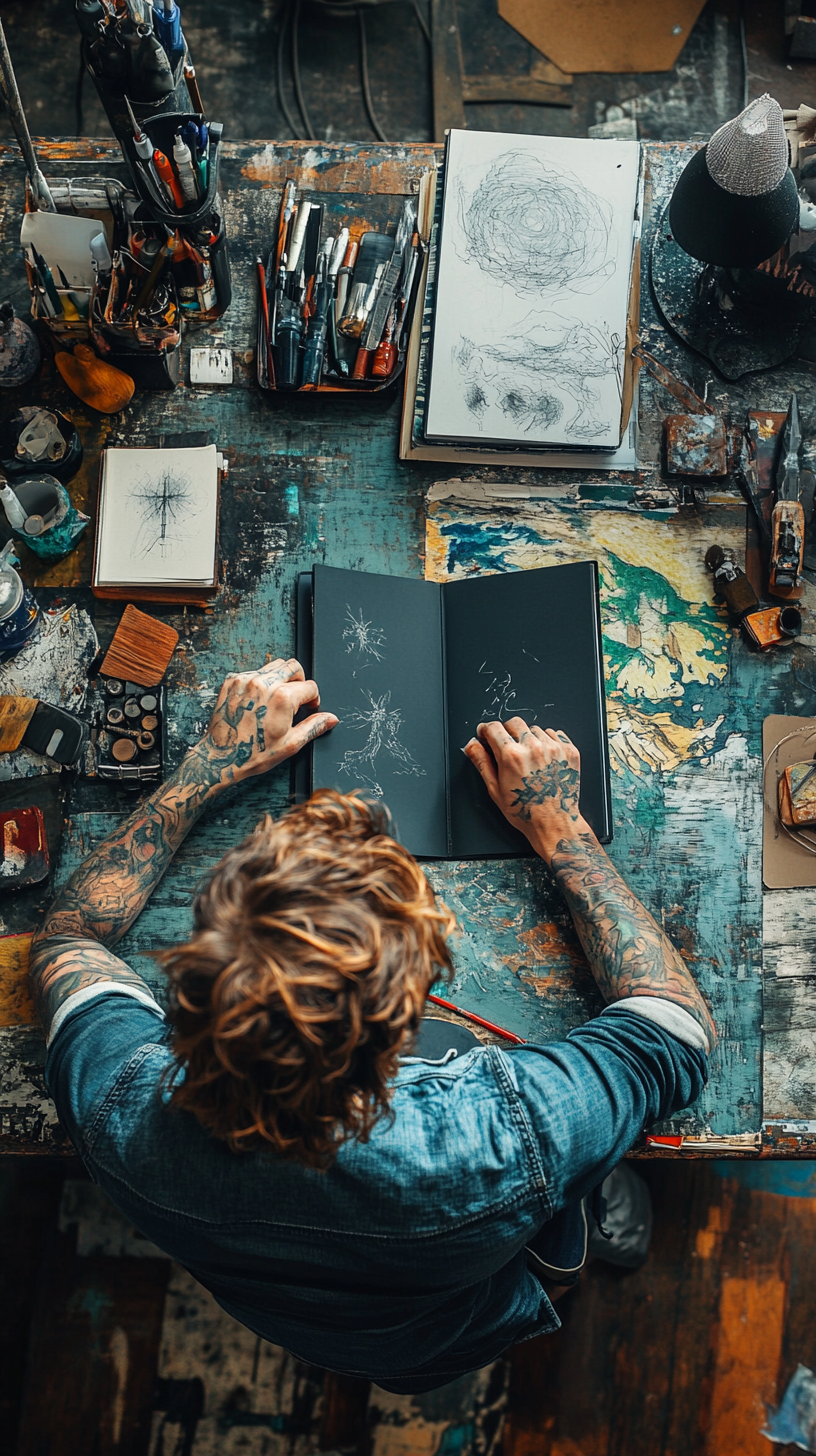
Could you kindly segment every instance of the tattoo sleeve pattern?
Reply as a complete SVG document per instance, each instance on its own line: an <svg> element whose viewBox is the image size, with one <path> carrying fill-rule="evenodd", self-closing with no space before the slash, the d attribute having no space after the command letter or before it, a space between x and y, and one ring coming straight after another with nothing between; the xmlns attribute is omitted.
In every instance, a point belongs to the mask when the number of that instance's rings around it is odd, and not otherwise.
<svg viewBox="0 0 816 1456"><path fill-rule="evenodd" d="M47 1027L60 1003L75 991L102 980L120 979L142 988L144 980L103 947L117 942L131 926L164 873L174 853L217 790L222 761L214 769L206 756L195 750L186 757L179 769L134 812L127 821L97 846L56 897L32 943L30 969L32 992L42 1021Z"/></svg>
<svg viewBox="0 0 816 1456"><path fill-rule="evenodd" d="M632 893L593 836L584 835L560 841L552 862L552 871L567 901L580 939L602 994L610 1002L635 994L648 994L667 998L681 1005L702 1027L713 1046L716 1034L711 1016L694 979L679 954L647 910Z"/></svg>

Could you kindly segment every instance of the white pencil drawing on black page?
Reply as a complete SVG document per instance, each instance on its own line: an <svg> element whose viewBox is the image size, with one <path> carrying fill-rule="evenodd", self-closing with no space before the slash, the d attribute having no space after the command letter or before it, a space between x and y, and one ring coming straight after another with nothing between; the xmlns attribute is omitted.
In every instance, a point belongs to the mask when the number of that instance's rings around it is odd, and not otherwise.
<svg viewBox="0 0 816 1456"><path fill-rule="evenodd" d="M618 406L622 395L624 350L620 336L600 326L564 319L556 315L528 314L515 337L505 342L480 344L462 335L452 349L452 361L463 382L465 404L479 427L483 428L485 414L495 407L521 431L541 437L560 423L563 436L588 442L610 430L610 420L602 418L600 383L614 377Z"/></svg>
<svg viewBox="0 0 816 1456"><path fill-rule="evenodd" d="M368 738L363 747L357 750L347 750L338 765L338 772L346 774L365 786L374 797L381 798L384 791L376 776L375 761L383 750L397 766L391 770L396 774L424 776L426 771L420 766L399 739L402 719L400 710L390 708L391 696L390 691L377 697L361 688L361 691L369 706L362 710L355 710L343 716L344 725L361 731L367 730Z"/></svg>
<svg viewBox="0 0 816 1456"><path fill-rule="evenodd" d="M498 156L473 189L459 182L458 211L466 263L474 263L497 282L511 287L517 294L596 293L616 270L612 207L568 170L550 163L526 150L512 150Z"/></svg>
<svg viewBox="0 0 816 1456"><path fill-rule="evenodd" d="M517 691L512 684L512 675L509 670L501 674L494 673L485 660L479 670L480 675L484 675L490 679L484 690L485 698L483 713L483 721L504 721L515 716L523 716L531 722L536 721L537 715L531 708L516 705Z"/></svg>
<svg viewBox="0 0 816 1456"><path fill-rule="evenodd" d="M164 561L182 550L188 540L188 527L200 510L196 492L188 475L163 468L157 475L148 476L136 486L133 493L141 523L133 545L133 554L142 560L154 557Z"/></svg>
<svg viewBox="0 0 816 1456"><path fill-rule="evenodd" d="M380 649L384 647L386 639L384 630L365 620L361 607L356 617L347 603L346 620L342 635L347 654L355 652L361 656L368 655L381 662L384 655Z"/></svg>

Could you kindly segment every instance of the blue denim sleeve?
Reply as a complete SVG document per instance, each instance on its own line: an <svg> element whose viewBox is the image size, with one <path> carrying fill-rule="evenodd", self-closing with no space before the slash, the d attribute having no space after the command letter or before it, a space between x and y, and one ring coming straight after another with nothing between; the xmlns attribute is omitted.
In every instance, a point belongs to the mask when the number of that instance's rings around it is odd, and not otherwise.
<svg viewBox="0 0 816 1456"><path fill-rule="evenodd" d="M48 1049L45 1070L46 1086L55 1103L60 1122L81 1156L88 1151L95 1122L104 1108L106 1099L127 1066L142 1049L166 1041L167 1031L164 1020L133 997L117 993L103 993L82 1005L63 1022Z"/></svg>
<svg viewBox="0 0 816 1456"><path fill-rule="evenodd" d="M616 1015L600 1016L569 1033L565 1042L539 1046L527 1046L506 1052L522 1104L539 1147L553 1211L584 1196L609 1173L635 1141L643 1128L692 1104L700 1096L708 1076L705 1052L687 1045L644 1017L621 1010Z"/></svg>

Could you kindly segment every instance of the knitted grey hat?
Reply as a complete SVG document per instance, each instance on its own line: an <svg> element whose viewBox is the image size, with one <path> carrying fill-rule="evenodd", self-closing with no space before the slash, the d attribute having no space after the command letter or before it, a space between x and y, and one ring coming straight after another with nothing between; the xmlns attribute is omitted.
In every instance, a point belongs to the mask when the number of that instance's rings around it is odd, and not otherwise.
<svg viewBox="0 0 816 1456"><path fill-rule="evenodd" d="M726 192L741 196L756 196L773 191L783 179L788 167L788 143L784 128L783 114L779 103L767 93L753 101L735 118L723 125L713 134L706 147L706 163L710 175Z"/></svg>

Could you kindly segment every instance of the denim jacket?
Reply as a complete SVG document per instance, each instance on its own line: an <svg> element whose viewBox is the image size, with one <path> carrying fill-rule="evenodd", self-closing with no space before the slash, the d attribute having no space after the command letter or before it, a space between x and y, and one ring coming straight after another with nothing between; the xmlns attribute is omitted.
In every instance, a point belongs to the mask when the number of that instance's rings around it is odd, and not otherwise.
<svg viewBox="0 0 816 1456"><path fill-rule="evenodd" d="M554 1213L583 1196L615 1166L644 1126L694 1102L705 1084L706 1054L620 1001L555 1045L477 1049L441 1064L409 1058L396 1076L391 1117L377 1125L368 1143L344 1146L329 1171L320 1172L261 1153L232 1154L191 1116L170 1106L161 1081L171 1055L161 1011L111 987L67 1010L50 1045L45 1074L62 1123L92 1176L139 1230L195 1276L230 1314L261 1336L313 1364L372 1379L390 1391L417 1391L441 1385L496 1358L507 1347L560 1324L539 1282L527 1268L524 1248Z"/></svg>

